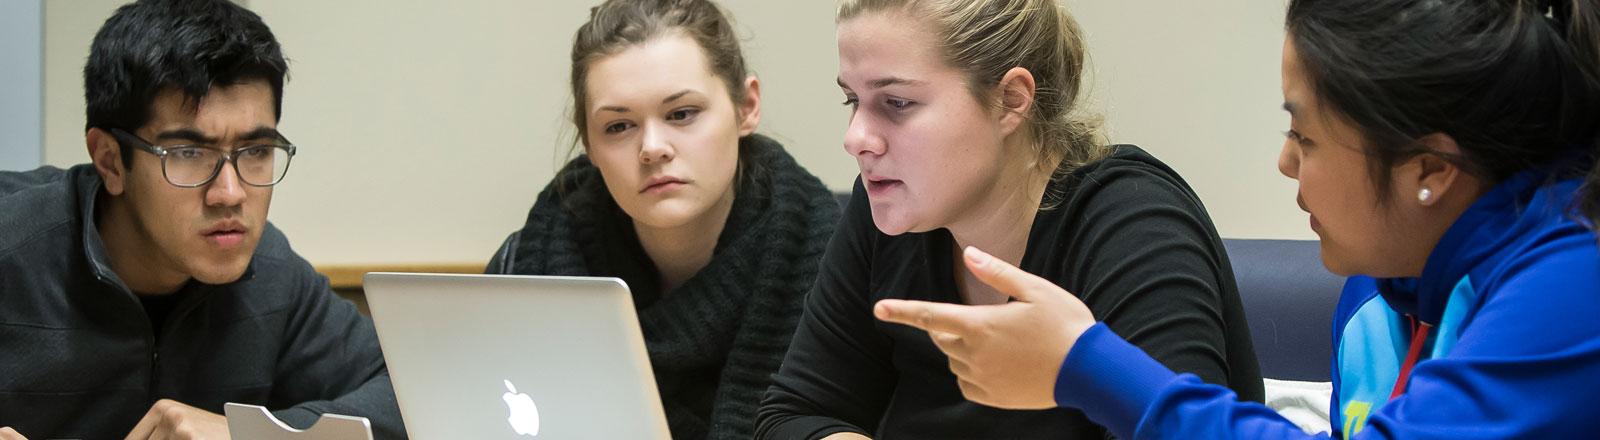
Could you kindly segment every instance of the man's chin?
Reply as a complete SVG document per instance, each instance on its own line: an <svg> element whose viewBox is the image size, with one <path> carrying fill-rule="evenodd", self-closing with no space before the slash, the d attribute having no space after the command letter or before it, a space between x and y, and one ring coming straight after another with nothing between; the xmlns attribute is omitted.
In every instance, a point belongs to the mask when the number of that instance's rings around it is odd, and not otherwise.
<svg viewBox="0 0 1600 440"><path fill-rule="evenodd" d="M220 285L232 283L239 280L244 274L248 266L248 260L245 260L241 263L236 263L199 268L190 275L195 279L200 282L211 285Z"/></svg>

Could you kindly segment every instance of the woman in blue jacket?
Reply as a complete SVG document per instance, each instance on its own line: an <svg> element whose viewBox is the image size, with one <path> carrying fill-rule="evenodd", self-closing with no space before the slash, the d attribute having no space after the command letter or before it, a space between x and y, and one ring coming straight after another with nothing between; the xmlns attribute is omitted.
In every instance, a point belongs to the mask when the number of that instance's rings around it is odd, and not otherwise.
<svg viewBox="0 0 1600 440"><path fill-rule="evenodd" d="M1591 438L1600 426L1590 399L1600 394L1600 250L1594 230L1600 215L1600 172L1595 168L1600 124L1600 5L1594 0L1295 0L1290 3L1283 60L1283 92L1292 123L1279 162L1280 171L1299 182L1298 204L1311 214L1310 227L1320 236L1323 262L1333 272L1350 276L1335 317L1332 419L1334 432L1319 435L1343 438ZM927 329L947 355L968 399L1005 408L1077 407L1122 438L1297 438L1309 436L1263 405L1238 401L1228 389L1172 372L1100 324L1083 305L1053 286L969 247L964 255L974 274L1020 301L983 307L896 301L880 301L875 311L879 318Z"/></svg>

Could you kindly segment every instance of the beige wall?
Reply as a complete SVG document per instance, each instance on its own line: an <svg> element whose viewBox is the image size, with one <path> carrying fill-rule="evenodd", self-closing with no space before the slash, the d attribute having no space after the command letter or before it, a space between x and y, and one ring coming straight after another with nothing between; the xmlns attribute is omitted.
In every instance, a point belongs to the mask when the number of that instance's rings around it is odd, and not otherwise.
<svg viewBox="0 0 1600 440"><path fill-rule="evenodd" d="M567 56L571 35L587 16L588 1L254 0L249 3L276 32L292 62L281 130L302 147L287 180L277 188L271 219L289 234L296 248L314 264L481 263L522 220L536 195L567 153ZM1292 183L1277 174L1274 163L1286 118L1280 116L1277 71L1282 3L1242 0L1206 2L1075 0L1069 2L1088 33L1096 73L1093 99L1107 117L1114 141L1139 143L1176 167L1202 195L1224 236L1310 238L1294 202ZM764 81L763 131L784 141L801 162L836 190L847 190L857 171L840 146L846 115L837 89L831 1L729 0L726 4L738 21L753 68ZM84 162L81 67L94 31L119 1L78 0L46 2L46 163L62 165Z"/></svg>

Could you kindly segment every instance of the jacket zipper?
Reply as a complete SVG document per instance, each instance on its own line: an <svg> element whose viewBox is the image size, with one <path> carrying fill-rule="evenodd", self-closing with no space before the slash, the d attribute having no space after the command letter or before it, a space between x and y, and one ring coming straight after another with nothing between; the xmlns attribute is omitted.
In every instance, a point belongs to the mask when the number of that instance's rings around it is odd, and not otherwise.
<svg viewBox="0 0 1600 440"><path fill-rule="evenodd" d="M159 357L159 341L156 336L160 330L155 327L154 323L149 321L147 316L147 321L151 331L148 335L148 345L150 348L150 364L147 388L147 400L149 404L153 406L158 399L157 387L158 383Z"/></svg>
<svg viewBox="0 0 1600 440"><path fill-rule="evenodd" d="M162 340L171 338L169 329L180 322L185 314L191 312L202 299L203 293L192 291L169 311L163 323L163 328L158 329L154 327L154 323L150 321L149 325L152 330L150 334L151 342L149 390L148 400L153 407L159 396L157 389L160 367L160 360L159 353ZM158 339L157 335L166 336Z"/></svg>

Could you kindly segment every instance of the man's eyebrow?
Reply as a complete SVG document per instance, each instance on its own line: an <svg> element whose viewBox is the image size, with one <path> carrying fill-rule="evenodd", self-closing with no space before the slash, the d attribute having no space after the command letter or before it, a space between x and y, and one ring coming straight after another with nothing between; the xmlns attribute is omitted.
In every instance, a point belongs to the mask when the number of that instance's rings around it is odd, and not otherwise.
<svg viewBox="0 0 1600 440"><path fill-rule="evenodd" d="M213 144L217 143L217 139L206 136L197 130L190 128L175 129L163 131L157 134L154 141L158 142L175 140L201 144Z"/></svg>
<svg viewBox="0 0 1600 440"><path fill-rule="evenodd" d="M262 126L264 127L258 127L240 136L239 139L244 140L274 140L280 138L281 134L274 128Z"/></svg>
<svg viewBox="0 0 1600 440"><path fill-rule="evenodd" d="M181 128L160 132L155 138L155 142L168 141L181 141L198 144L212 145L218 143L219 139L205 135L192 128ZM281 135L274 127L259 126L239 136L239 140L251 140L278 139Z"/></svg>

